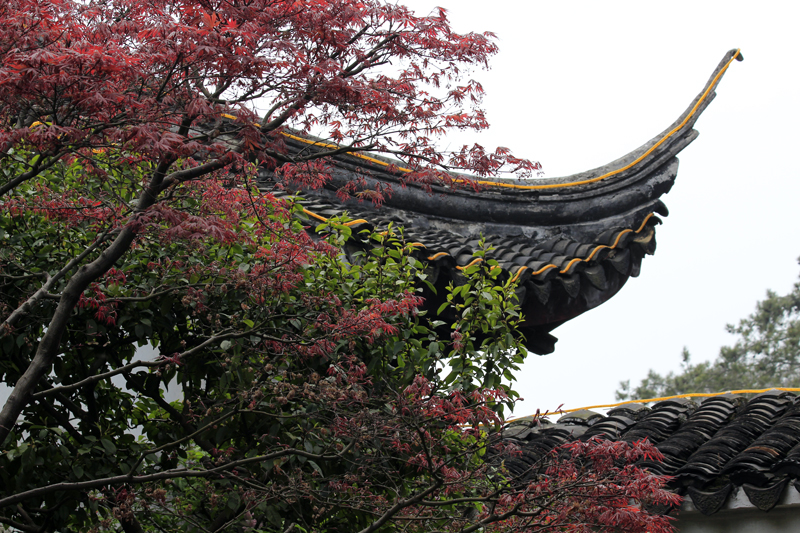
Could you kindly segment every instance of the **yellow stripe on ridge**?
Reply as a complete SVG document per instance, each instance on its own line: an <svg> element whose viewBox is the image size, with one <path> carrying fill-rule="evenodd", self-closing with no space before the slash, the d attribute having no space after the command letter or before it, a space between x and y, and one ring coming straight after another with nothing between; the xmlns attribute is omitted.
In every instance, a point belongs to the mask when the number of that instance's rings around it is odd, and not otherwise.
<svg viewBox="0 0 800 533"><path fill-rule="evenodd" d="M329 219L326 218L303 207L303 212L307 215L312 217L324 223L327 223ZM369 223L366 219L357 219L355 220L349 221L343 224L343 225L348 227L359 224L365 223Z"/></svg>
<svg viewBox="0 0 800 533"><path fill-rule="evenodd" d="M464 270L474 265L483 261L483 259L481 258L476 258L468 264L462 267L463 266L457 266L456 268L460 270Z"/></svg>
<svg viewBox="0 0 800 533"><path fill-rule="evenodd" d="M522 190L540 190L571 187L590 184L603 180L628 170L641 162L667 140L684 127L695 114L701 105L716 86L720 78L727 70L732 62L741 56L739 48L733 55L711 82L682 122L665 135L651 147L632 162L622 167L593 178L573 182L535 185L522 185L492 181L455 179L454 181L460 183L476 183L492 187L507 188ZM334 149L340 148L338 145L309 140L286 132L281 132L284 136L307 144ZM355 152L349 152L349 155L386 167L392 164ZM397 167L399 171L406 173L413 172L410 168Z"/></svg>
<svg viewBox="0 0 800 533"><path fill-rule="evenodd" d="M577 408L567 409L559 409L553 413L566 414L583 410L611 408L632 404L657 402L675 399L699 397L712 397L721 396L729 394L758 394L775 390L786 392L800 392L800 388L771 387L773 388L755 389L745 389L726 391L711 393L689 393L655 398L631 400L609 404L595 405ZM520 417L503 422L510 423L527 418L528 417Z"/></svg>

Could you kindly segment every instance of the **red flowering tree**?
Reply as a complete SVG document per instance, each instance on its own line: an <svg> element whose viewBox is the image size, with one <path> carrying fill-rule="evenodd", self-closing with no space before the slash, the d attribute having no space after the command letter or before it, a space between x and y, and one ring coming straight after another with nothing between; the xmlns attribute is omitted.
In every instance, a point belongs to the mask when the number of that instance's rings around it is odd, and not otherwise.
<svg viewBox="0 0 800 533"><path fill-rule="evenodd" d="M21 531L120 529L128 531L383 531L392 529L470 531L482 528L667 530L668 522L631 504L672 501L659 480L631 465L652 447L591 443L545 457L523 477L506 472L500 459L519 452L497 441L493 430L515 394L499 381L524 357L510 284L498 283L490 260L466 269L471 282L452 291L449 305L479 309L457 325L457 337L441 339L435 317L422 315L417 288L424 278L399 229L371 236L373 245L355 265L342 262L338 253L350 229L337 220L316 229L328 237L312 241L303 227L301 208L254 188L255 161L286 180L319 187L327 179L329 158L344 152L370 151L391 154L413 170L404 177L424 184L449 179L443 170L460 169L480 174L533 169L535 164L472 146L448 154L435 149L434 138L450 128L485 128L478 84L462 79L469 66L482 66L496 49L488 35L452 33L443 12L419 18L403 7L376 0L137 1L10 0L0 8L0 375L10 391L0 413L0 523ZM341 148L299 152L287 146L286 136L314 134L336 142ZM499 335L478 345L472 332L490 323ZM441 378L440 371L448 364L458 372ZM377 200L390 191L364 191Z"/></svg>
<svg viewBox="0 0 800 533"><path fill-rule="evenodd" d="M449 155L436 150L432 139L450 128L484 128L487 124L478 107L481 89L477 83L460 79L463 68L484 64L496 48L487 35L457 35L450 30L443 12L430 17L416 17L404 7L376 0L211 2L122 0L118 1L13 0L0 7L0 21L4 29L0 42L0 104L2 108L0 156L7 172L0 187L0 195L7 195L68 157L80 161L85 172L104 184L102 194L87 195L80 187L66 197L53 198L53 208L74 211L80 218L96 215L105 226L101 237L60 269L10 314L2 326L14 328L23 315L47 294L59 293L59 303L39 343L35 354L0 415L0 441L10 431L25 402L56 359L68 319L84 292L128 252L148 223L174 226L197 214L173 201L183 185L206 181L235 170L233 181L247 180L247 161L254 161L313 187L327 179L326 158L340 152L376 151L401 157L414 171L406 179L427 182L438 178L431 171L447 165L480 173L494 173L510 162L515 168L530 169L533 164L510 157L503 149L490 155L474 146ZM343 145L338 149L293 154L286 146L284 133L319 133ZM193 230L198 234L232 235L221 218L196 218ZM135 181L114 176L114 169L127 165L139 167Z"/></svg>

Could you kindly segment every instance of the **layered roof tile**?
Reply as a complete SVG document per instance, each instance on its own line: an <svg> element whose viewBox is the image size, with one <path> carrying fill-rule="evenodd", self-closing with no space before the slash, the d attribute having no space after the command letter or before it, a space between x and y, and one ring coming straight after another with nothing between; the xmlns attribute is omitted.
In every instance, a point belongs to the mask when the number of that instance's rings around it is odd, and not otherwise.
<svg viewBox="0 0 800 533"><path fill-rule="evenodd" d="M729 394L710 397L701 400L682 398L660 401L649 407L626 405L611 410L605 415L586 410L565 414L554 424L524 419L508 424L501 433L504 439L518 444L523 452L523 460L512 456L505 461L512 474L523 476L530 467L557 446L571 441L595 438L632 442L647 439L665 456L663 461L643 460L640 465L658 474L672 477L668 486L689 498L696 509L705 514L713 514L723 507L730 496L740 490L744 492L753 506L762 510L768 510L775 506L785 490L800 490L800 399L794 393L772 389L749 399Z"/></svg>

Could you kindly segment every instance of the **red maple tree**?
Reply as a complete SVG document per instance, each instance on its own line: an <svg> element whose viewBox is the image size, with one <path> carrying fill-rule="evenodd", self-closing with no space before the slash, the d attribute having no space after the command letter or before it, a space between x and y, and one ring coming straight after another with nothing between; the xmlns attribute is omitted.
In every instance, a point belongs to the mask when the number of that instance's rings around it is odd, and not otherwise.
<svg viewBox="0 0 800 533"><path fill-rule="evenodd" d="M180 185L233 169L243 170L253 159L288 176L311 176L311 185L319 186L327 178L325 159L333 152L369 150L401 156L414 170L406 179L426 181L437 179L430 171L448 163L448 157L434 147L433 139L451 127L480 129L488 126L480 109L463 112L463 103L476 104L482 91L478 83L461 80L461 68L484 64L496 48L487 35L453 33L442 10L430 17L415 17L407 8L378 1L259 1L249 2L145 1L92 2L15 0L0 6L1 37L0 100L3 110L0 150L5 160L22 164L19 172L3 181L0 194L5 194L67 157L77 158L101 178L109 165L146 163L152 166L135 200L124 205L112 197L94 200L112 209L118 228L112 241L104 241L102 256L79 266L62 293L61 303L39 344L39 351L0 415L0 441L19 414L18 405L54 360L66 318L85 290L129 250L145 220L158 214L169 221L172 207L162 200ZM283 132L321 132L343 147L315 153L289 153ZM499 170L507 161L526 170L534 165L510 157L505 151L477 155L452 154L451 162L470 162L469 170L484 174ZM384 70L390 61L403 65L390 74ZM25 146L24 160L11 150ZM205 232L216 226L204 220ZM16 314L7 323L13 327Z"/></svg>
<svg viewBox="0 0 800 533"><path fill-rule="evenodd" d="M448 153L436 148L435 139L452 128L485 129L480 85L468 79L469 68L484 66L496 49L489 34L454 34L443 10L420 18L403 6L376 0L11 0L0 5L0 319L0 374L13 388L0 413L0 477L3 481L0 522L23 531L99 528L201 530L420 530L467 531L488 528L668 531L668 521L630 504L638 501L676 502L657 478L633 466L640 457L657 453L645 443L627 446L592 441L543 457L529 476L521 480L486 458L518 453L492 439L499 406L512 404L508 389L472 387L468 368L458 388L437 375L447 358L466 358L482 349L469 338L439 339L414 289L421 271L401 233L375 234L376 251L360 265L347 265L337 257L349 226L334 221L320 229L330 237L313 241L296 220L302 209L253 187L257 164L288 182L319 188L330 178L329 159L344 153L371 152L397 157L407 169L402 179L424 185L452 180L445 171L463 170L484 176L514 170L524 177L537 164L473 145ZM488 261L468 270L502 331L512 333L517 319L507 313L514 287L497 283ZM329 142L293 150L288 140L313 135ZM362 193L378 202L391 190L365 191L348 184L342 194ZM495 340L506 353L525 349L515 336ZM137 347L149 344L161 353L153 360L137 358ZM168 403L161 390L179 385L183 400Z"/></svg>

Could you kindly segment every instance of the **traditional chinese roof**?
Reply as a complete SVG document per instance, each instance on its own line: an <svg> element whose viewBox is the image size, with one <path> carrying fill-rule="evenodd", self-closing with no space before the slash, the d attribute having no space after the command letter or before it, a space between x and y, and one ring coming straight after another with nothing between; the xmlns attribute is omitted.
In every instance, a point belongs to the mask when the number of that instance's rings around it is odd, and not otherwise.
<svg viewBox="0 0 800 533"><path fill-rule="evenodd" d="M613 297L630 277L638 277L643 257L656 251L655 227L668 212L660 197L669 191L677 177L678 161L676 155L698 136L693 124L714 97L717 84L733 59L742 60L738 50L732 50L725 56L702 91L680 117L664 131L634 151L600 168L565 177L517 182L471 178L480 188L434 185L428 190L413 183L403 183L404 170L399 162L360 154L342 154L334 158L332 180L322 189L304 191L304 208L311 219L322 220L348 212L356 236L362 228L383 228L391 222L405 228L405 238L417 244L417 256L428 263L429 278L439 290L451 282L458 284L464 268L478 260L474 255L482 235L494 249L489 255L500 263L503 279L512 278L519 282L518 294L525 320L521 329L532 352L543 354L552 352L556 338L549 334L552 329ZM369 187L393 191L380 208L355 200L341 201L335 192L355 178L364 179ZM318 140L288 135L286 141L292 151L303 152L336 148ZM437 309L445 291L425 294L431 308ZM269 174L264 172L265 186L269 186Z"/></svg>
<svg viewBox="0 0 800 533"><path fill-rule="evenodd" d="M702 399L678 398L658 402L649 408L634 403L611 409L606 415L586 410L566 414L554 422L521 419L508 425L502 432L503 439L519 444L523 454L505 459L506 465L513 474L523 476L538 459L558 445L577 439L584 440L594 437L631 442L647 439L664 454L664 462L645 461L641 464L653 472L674 477L668 486L686 496L692 507L704 514L712 514L726 507L743 493L755 509L767 511L790 496L785 491L800 491L800 398L790 392L770 390L748 400L740 395L726 394Z"/></svg>

